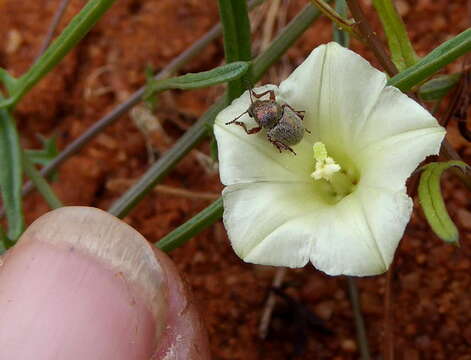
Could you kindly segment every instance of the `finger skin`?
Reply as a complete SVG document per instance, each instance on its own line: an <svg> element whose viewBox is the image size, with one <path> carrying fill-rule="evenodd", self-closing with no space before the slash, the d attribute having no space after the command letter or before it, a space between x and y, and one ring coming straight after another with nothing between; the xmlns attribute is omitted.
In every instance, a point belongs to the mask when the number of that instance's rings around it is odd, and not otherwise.
<svg viewBox="0 0 471 360"><path fill-rule="evenodd" d="M155 359L176 360L192 359L193 360L205 360L210 359L209 346L205 329L196 310L196 306L188 295L188 290L186 286L179 275L175 266L168 256L159 249L154 248L155 255L165 271L167 276L167 281L169 285L169 309L168 326L164 337L159 345L155 354Z"/></svg>
<svg viewBox="0 0 471 360"><path fill-rule="evenodd" d="M153 251L141 235L120 220L98 209L81 207L68 207L53 211L37 220L25 233L18 244L0 260L0 358L25 360L86 359L120 360L149 359L209 359L206 335L174 266L165 254Z"/></svg>

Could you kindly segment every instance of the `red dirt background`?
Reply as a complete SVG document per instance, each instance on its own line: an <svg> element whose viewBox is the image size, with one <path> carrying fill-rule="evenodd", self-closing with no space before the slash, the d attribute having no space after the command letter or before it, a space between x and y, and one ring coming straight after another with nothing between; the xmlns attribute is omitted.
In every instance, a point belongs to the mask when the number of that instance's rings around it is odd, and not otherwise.
<svg viewBox="0 0 471 360"><path fill-rule="evenodd" d="M40 146L38 134L49 136L56 134L61 149L145 82L144 70L148 64L158 71L218 22L217 2L208 0L119 0L91 32L54 71L41 81L21 103L16 112L23 145L28 149ZM217 223L170 255L192 288L208 329L214 359L289 359L295 347L294 336L308 338L305 352L297 359L355 359L359 357L352 312L344 277L327 277L310 266L288 272L285 282L290 285L287 292L323 320L334 333L329 336L308 328L295 333L290 319L293 309L285 306L282 315L273 319L269 335L265 341L258 339L257 329L264 304L272 282L275 269L245 264L232 253L222 223ZM471 359L471 230L471 203L469 191L456 179L447 174L444 183L444 193L451 216L461 228L461 248L444 244L431 233L418 207L415 212L396 257L392 290L396 357L400 359ZM222 86L210 89L187 92L172 91L161 95L155 116L164 131L140 131L130 116L124 116L60 169L54 189L65 204L94 206L106 209L149 167L149 158L146 142L152 145L158 154L168 149L223 91ZM0 65L16 75L23 73L31 64L40 48L59 0L26 1L0 0ZM440 43L469 27L465 0L397 0L397 5L406 22L413 43L419 55L424 55ZM168 188L160 188L145 198L125 219L153 243L209 204L210 200L168 194ZM209 145L204 143L182 161L165 180L164 185L194 191L199 198L217 196L222 188L217 174L199 160L202 154L209 154ZM380 358L383 332L383 299L385 275L358 280L362 304L373 358ZM324 18L312 26L265 78L263 82L277 82L299 64L314 47L331 39L331 24ZM206 48L193 62L183 68L182 73L206 70L223 63L222 43L219 39ZM270 33L263 29L268 5L254 12L254 49L257 53ZM275 35L285 18L291 19L306 2L300 0L283 1L272 31ZM24 209L29 223L49 209L38 194L32 194L26 200ZM452 123L448 138L467 162L471 162L471 146L463 140ZM72 0L61 23L61 29L84 4L84 0ZM351 47L376 64L371 53L354 40ZM382 37L370 1L364 1L365 10ZM461 65L459 60L446 71L458 71Z"/></svg>

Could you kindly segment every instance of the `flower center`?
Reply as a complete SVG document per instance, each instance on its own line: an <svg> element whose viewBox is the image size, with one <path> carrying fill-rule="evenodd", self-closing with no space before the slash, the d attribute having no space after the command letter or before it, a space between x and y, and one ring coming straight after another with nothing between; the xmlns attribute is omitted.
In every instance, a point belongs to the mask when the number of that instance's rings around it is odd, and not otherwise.
<svg viewBox="0 0 471 360"><path fill-rule="evenodd" d="M321 142L316 142L313 147L315 166L315 168L311 175L311 176L319 186L323 196L327 201L335 203L339 201L353 191L357 182L350 172L345 171L340 164L337 163L333 158L329 156L325 145Z"/></svg>

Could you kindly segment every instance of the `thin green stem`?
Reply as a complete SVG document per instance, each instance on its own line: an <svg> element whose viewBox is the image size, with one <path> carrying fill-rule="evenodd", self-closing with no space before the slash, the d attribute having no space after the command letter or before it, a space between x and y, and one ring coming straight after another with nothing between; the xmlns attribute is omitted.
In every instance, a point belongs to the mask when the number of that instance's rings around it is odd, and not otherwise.
<svg viewBox="0 0 471 360"><path fill-rule="evenodd" d="M405 25L391 0L373 0L373 2L381 21L387 38L393 61L399 70L399 72L415 64L417 60L417 56L409 39Z"/></svg>
<svg viewBox="0 0 471 360"><path fill-rule="evenodd" d="M148 170L128 191L111 206L109 212L119 217L123 217L175 166L180 159L184 156L207 135L206 124L212 124L216 116L225 106L226 102L224 98L210 108L177 142L172 149L167 152L155 163ZM296 18L291 21L274 41L267 50L254 61L253 68L253 78L254 82L258 81L269 67L287 50L312 22L320 16L320 12L311 6L307 6Z"/></svg>
<svg viewBox="0 0 471 360"><path fill-rule="evenodd" d="M165 153L159 160L155 162L143 176L124 194L109 208L108 212L120 218L124 217L145 195L151 191L153 187L169 173L178 162L184 156L203 140L207 133L206 124L212 122L216 116L226 105L226 101L224 97L217 102L209 109L205 113L174 145L172 149Z"/></svg>
<svg viewBox="0 0 471 360"><path fill-rule="evenodd" d="M23 231L25 226L21 193L21 186L23 182L23 171L21 157L21 147L15 120L8 109L0 109L0 186L3 206L5 207L8 224L8 229L7 236L12 241L16 241ZM0 95L0 101L4 98Z"/></svg>
<svg viewBox="0 0 471 360"><path fill-rule="evenodd" d="M90 0L79 13L74 17L70 23L38 60L31 66L29 70L16 81L9 98L0 103L0 107L9 106L13 106L42 78L58 64L88 32L116 0Z"/></svg>
<svg viewBox="0 0 471 360"><path fill-rule="evenodd" d="M349 46L350 39L349 37L349 33L343 30L336 25L336 23L333 23L333 40L343 46L348 48ZM336 0L336 10L339 15L343 18L346 18L348 13L348 7L346 3L346 0Z"/></svg>
<svg viewBox="0 0 471 360"><path fill-rule="evenodd" d="M219 198L210 205L182 225L177 228L158 241L155 245L162 250L168 252L173 250L183 245L187 241L200 232L211 225L222 217L223 209L222 198Z"/></svg>
<svg viewBox="0 0 471 360"><path fill-rule="evenodd" d="M365 325L361 309L359 294L358 288L356 283L356 279L352 277L347 277L348 289L350 299L354 315L356 331L357 336L357 340L359 344L361 357L362 360L368 360L371 358L370 355L368 342Z"/></svg>
<svg viewBox="0 0 471 360"><path fill-rule="evenodd" d="M251 60L251 56L250 25L248 16L248 12L246 0L219 0L219 13L223 29L224 48L226 63L238 61L247 61ZM228 94L227 99L229 102L240 96L246 87L245 87L241 78L228 83Z"/></svg>
<svg viewBox="0 0 471 360"><path fill-rule="evenodd" d="M53 209L63 206L58 198L53 191L49 184L36 168L35 166L29 158L27 154L23 150L22 158L24 171L25 173L33 183L47 203Z"/></svg>

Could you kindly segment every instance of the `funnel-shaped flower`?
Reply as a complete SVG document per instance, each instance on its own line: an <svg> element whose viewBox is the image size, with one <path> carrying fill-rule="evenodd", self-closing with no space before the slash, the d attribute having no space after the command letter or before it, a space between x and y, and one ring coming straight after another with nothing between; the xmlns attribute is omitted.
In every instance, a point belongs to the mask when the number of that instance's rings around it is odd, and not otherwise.
<svg viewBox="0 0 471 360"><path fill-rule="evenodd" d="M219 151L221 180L227 187L223 190L224 208L224 223L235 251L244 261L261 264L294 267L304 266L309 260L319 269L329 274L367 275L380 274L388 269L412 211L412 201L406 194L405 181L426 156L438 153L445 131L425 109L395 88L386 85L386 77L358 55L334 43L330 43L315 49L310 55L279 87L269 85L253 90L258 94L270 89L275 91L277 101L291 105L294 109L305 111L304 124L311 134L307 133L299 144L292 147L296 155L288 151L279 152L267 139L266 130L248 136L243 128L234 124L225 125L248 109L251 103L249 92L245 93L217 116L214 129ZM257 124L247 114L239 118L249 129Z"/></svg>

